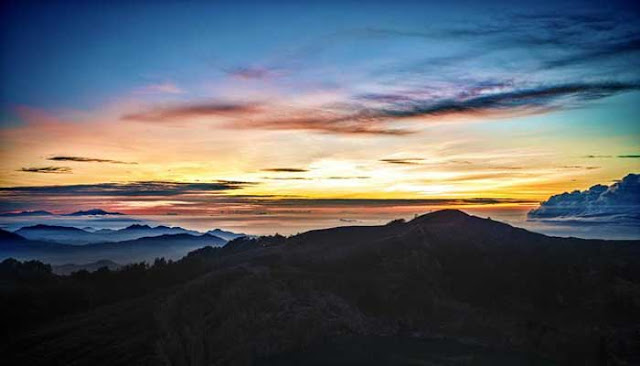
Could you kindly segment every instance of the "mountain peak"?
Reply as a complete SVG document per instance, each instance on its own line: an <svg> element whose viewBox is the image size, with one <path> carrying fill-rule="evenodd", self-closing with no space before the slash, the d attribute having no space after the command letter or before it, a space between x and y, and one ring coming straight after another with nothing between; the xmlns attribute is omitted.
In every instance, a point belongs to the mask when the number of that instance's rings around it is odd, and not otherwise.
<svg viewBox="0 0 640 366"><path fill-rule="evenodd" d="M129 226L128 226L122 230L134 230L151 229L151 227L150 226L145 224L146 225L137 224L133 224Z"/></svg>
<svg viewBox="0 0 640 366"><path fill-rule="evenodd" d="M410 222L421 222L426 220L451 221L455 221L465 219L472 216L460 210L456 209L444 209L420 215Z"/></svg>
<svg viewBox="0 0 640 366"><path fill-rule="evenodd" d="M100 209L88 209L90 210L82 211L78 211L68 214L64 215L67 216L81 216L100 215L123 215L122 213L116 212L110 212Z"/></svg>

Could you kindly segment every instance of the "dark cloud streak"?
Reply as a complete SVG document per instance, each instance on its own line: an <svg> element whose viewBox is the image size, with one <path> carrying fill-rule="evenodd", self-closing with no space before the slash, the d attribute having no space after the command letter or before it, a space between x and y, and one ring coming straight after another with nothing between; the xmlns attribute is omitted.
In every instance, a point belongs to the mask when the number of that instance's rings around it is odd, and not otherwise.
<svg viewBox="0 0 640 366"><path fill-rule="evenodd" d="M201 103L199 104L192 104L158 108L136 113L127 114L121 117L122 120L160 122L165 121L178 120L186 118L199 117L205 117L215 115L222 115L231 116L252 114L259 111L259 107L257 104L241 103Z"/></svg>
<svg viewBox="0 0 640 366"><path fill-rule="evenodd" d="M0 188L0 196L32 195L79 196L101 196L110 197L133 196L163 196L167 197L190 194L209 194L213 193L237 190L258 183L252 182L218 181L207 183L194 182L196 183L178 182L154 181L142 181L138 182L89 184L46 186L4 187Z"/></svg>
<svg viewBox="0 0 640 366"><path fill-rule="evenodd" d="M116 160L106 159L92 158L72 156L55 156L47 159L53 161L61 161L84 162L106 163L117 164L121 164L134 165L138 163L134 162L128 162Z"/></svg>
<svg viewBox="0 0 640 366"><path fill-rule="evenodd" d="M72 173L72 172L71 168L67 167L61 167L50 166L46 167L37 167L21 168L18 172L36 173L59 174L68 174Z"/></svg>
<svg viewBox="0 0 640 366"><path fill-rule="evenodd" d="M295 173L308 172L308 170L307 169L295 168L270 168L266 169L261 170L267 172L287 173Z"/></svg>

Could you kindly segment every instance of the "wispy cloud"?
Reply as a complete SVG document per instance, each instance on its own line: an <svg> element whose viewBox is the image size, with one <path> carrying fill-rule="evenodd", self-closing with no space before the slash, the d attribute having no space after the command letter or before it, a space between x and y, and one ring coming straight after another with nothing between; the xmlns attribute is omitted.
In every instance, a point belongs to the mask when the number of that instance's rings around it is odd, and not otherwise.
<svg viewBox="0 0 640 366"><path fill-rule="evenodd" d="M430 93L425 96L415 92L377 95L373 94L354 96L353 101L348 101L338 108L334 105L328 105L313 109L295 108L287 109L277 105L267 106L255 103L237 104L199 104L153 109L144 112L124 115L123 120L149 121L186 120L191 118L223 115L230 118L222 126L235 129L302 130L336 134L359 135L379 135L402 136L416 132L405 128L394 127L394 122L409 118L421 118L422 122L450 116L462 116L480 118L488 115L494 117L543 113L556 110L579 107L588 102L621 93L640 89L639 83L604 82L561 84L545 84L534 87L518 87L509 82L485 83L461 86L452 97L448 91ZM376 105L365 105L356 102L364 99L376 101Z"/></svg>
<svg viewBox="0 0 640 366"><path fill-rule="evenodd" d="M135 91L136 94L183 94L185 90L183 90L175 84L167 82L164 83L150 84L136 90Z"/></svg>
<svg viewBox="0 0 640 366"><path fill-rule="evenodd" d="M233 103L200 103L198 104L189 104L170 107L162 107L151 109L137 113L133 113L122 116L122 120L140 121L159 122L177 120L188 118L227 115L225 116L243 115L252 114L258 112L259 106L255 104Z"/></svg>
<svg viewBox="0 0 640 366"><path fill-rule="evenodd" d="M564 165L566 166L561 166L560 169L567 169L586 170L594 170L599 169L602 167L596 166L591 166L573 165Z"/></svg>
<svg viewBox="0 0 640 366"><path fill-rule="evenodd" d="M381 115L391 117L442 116L460 114L475 114L483 112L520 111L531 113L579 106L584 102L603 98L620 93L640 89L640 84L634 83L611 83L588 83L545 85L536 88L516 89L510 91L493 93L467 98L462 98L439 100L418 100L406 103L395 103L391 107L380 111Z"/></svg>
<svg viewBox="0 0 640 366"><path fill-rule="evenodd" d="M388 38L392 37L417 38L432 42L445 40L471 43L483 51L469 50L446 56L432 56L410 68L414 71L437 65L448 65L453 66L506 50L529 50L529 56L538 63L531 64L533 70L539 70L571 67L600 61L619 61L640 50L640 40L637 33L637 28L640 24L640 20L628 14L600 12L568 14L544 13L507 14L486 23L469 26L453 26L449 28L435 28L420 30L394 29L367 29L354 33L366 38ZM626 65L633 64L633 60L628 58Z"/></svg>
<svg viewBox="0 0 640 366"><path fill-rule="evenodd" d="M312 180L312 178L306 177L301 177L295 176L293 177L263 177L261 178L266 180L281 181L293 181L308 180Z"/></svg>
<svg viewBox="0 0 640 366"><path fill-rule="evenodd" d="M419 158L390 158L386 159L380 159L379 161L391 164L404 165L419 165L425 159Z"/></svg>
<svg viewBox="0 0 640 366"><path fill-rule="evenodd" d="M257 183L251 182L229 181L218 181L207 183L191 182L145 181L138 182L112 183L68 185L46 186L8 187L0 188L0 194L5 195L46 195L69 196L100 196L104 197L135 196L166 196L166 197L189 194L208 194L227 191L237 190ZM57 172L61 172L55 167L33 169L44 169L46 173ZM53 171L48 171L54 168Z"/></svg>
<svg viewBox="0 0 640 366"><path fill-rule="evenodd" d="M47 158L47 160L56 161L61 161L84 162L106 163L119 164L127 164L131 165L138 164L135 162L128 162L116 160L106 159L93 158L73 156L52 156L54 157Z"/></svg>
<svg viewBox="0 0 640 366"><path fill-rule="evenodd" d="M273 172L292 173L296 173L305 172L309 171L307 169L295 168L267 168L269 169L263 169L262 171L269 172Z"/></svg>
<svg viewBox="0 0 640 366"><path fill-rule="evenodd" d="M263 67L237 67L226 70L228 75L241 79L250 80L260 80L275 77L281 74L283 72L276 70L278 69Z"/></svg>
<svg viewBox="0 0 640 366"><path fill-rule="evenodd" d="M68 174L72 173L72 169L68 167L67 167L46 166L48 167L35 167L21 168L18 172L36 173L59 174Z"/></svg>
<svg viewBox="0 0 640 366"><path fill-rule="evenodd" d="M640 158L640 154L625 154L621 155L588 155L584 156L584 158L595 159L601 159L612 158L617 157L615 158L629 159Z"/></svg>

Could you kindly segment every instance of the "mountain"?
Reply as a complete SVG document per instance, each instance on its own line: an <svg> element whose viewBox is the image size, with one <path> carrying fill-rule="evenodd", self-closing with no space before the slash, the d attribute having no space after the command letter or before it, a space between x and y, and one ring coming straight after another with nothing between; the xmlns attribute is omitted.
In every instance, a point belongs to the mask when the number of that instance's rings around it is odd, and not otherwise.
<svg viewBox="0 0 640 366"><path fill-rule="evenodd" d="M246 236L246 234L240 233L236 233L219 229L215 229L213 230L207 231L207 234L213 235L224 239L228 241L242 237Z"/></svg>
<svg viewBox="0 0 640 366"><path fill-rule="evenodd" d="M160 225L161 226L152 227L145 225L134 224L124 228L113 232L108 235L107 238L118 241L125 240L130 240L142 237L146 237L164 235L186 234L195 235L201 235L201 233L196 231L184 229L180 227L171 227Z"/></svg>
<svg viewBox="0 0 640 366"><path fill-rule="evenodd" d="M26 211L16 212L2 213L1 212L0 217L21 217L40 216L48 216L55 215L52 213L47 211L41 210L37 210L35 211Z"/></svg>
<svg viewBox="0 0 640 366"><path fill-rule="evenodd" d="M163 226L151 227L147 225L134 224L119 230L104 229L93 231L71 227L43 225L28 226L20 229L14 232L28 239L35 240L53 242L63 244L80 245L93 244L107 242L116 242L139 239L139 238L165 235L186 234L198 236L202 234L196 231L188 230L178 227L171 227Z"/></svg>
<svg viewBox="0 0 640 366"><path fill-rule="evenodd" d="M26 252L41 253L52 250L57 251L63 251L72 246L37 240L29 240L15 233L0 229L0 259L8 258L14 255L24 253Z"/></svg>
<svg viewBox="0 0 640 366"><path fill-rule="evenodd" d="M97 241L102 241L92 233L76 228L72 227L48 225L39 224L37 225L29 226L18 229L15 233L27 239L34 240L76 245L85 244Z"/></svg>
<svg viewBox="0 0 640 366"><path fill-rule="evenodd" d="M13 234L3 230L0 235L0 259L13 257L18 259L29 260L37 259L47 261L48 263L59 264L78 262L82 263L108 259L121 263L131 263L137 261L151 261L156 258L163 257L169 259L178 259L192 250L205 246L219 247L225 244L226 240L207 234L199 235L183 234L166 234L153 237L144 237L131 240L80 245L68 245L47 241L27 239L19 234L22 229ZM44 227L49 236L57 233L74 232L81 229L52 227L44 225L39 225ZM30 234L39 229L37 226L23 233Z"/></svg>
<svg viewBox="0 0 640 366"><path fill-rule="evenodd" d="M559 365L638 364L640 357L640 241L589 240L549 237L451 209L427 214L410 221L397 220L382 226L353 226L311 231L290 237L237 238L220 248L204 247L173 263L159 263L151 268L133 267L116 272L64 279L58 277L29 283L32 299L25 304L21 293L2 295L20 305L3 311L9 320L30 319L43 302L50 309L63 294L76 294L48 318L21 332L10 332L10 341L0 348L13 364L45 365L52 361L82 365L139 364L319 365L324 364L424 364ZM9 263L24 278L30 278L28 269ZM106 298L87 310L85 298L97 299ZM42 266L24 263L40 272Z"/></svg>
<svg viewBox="0 0 640 366"><path fill-rule="evenodd" d="M25 241L25 238L24 238L17 234L1 229L0 230L0 243L11 242L16 242Z"/></svg>
<svg viewBox="0 0 640 366"><path fill-rule="evenodd" d="M67 264L54 266L52 267L53 273L60 275L69 275L75 272L83 270L90 272L93 272L101 268L107 268L111 270L117 270L122 266L110 260L100 260L98 261L79 265L75 264Z"/></svg>
<svg viewBox="0 0 640 366"><path fill-rule="evenodd" d="M112 215L123 215L122 213L114 212L110 212L100 209L89 209L91 210L82 211L78 211L71 213L63 215L64 216L93 216Z"/></svg>

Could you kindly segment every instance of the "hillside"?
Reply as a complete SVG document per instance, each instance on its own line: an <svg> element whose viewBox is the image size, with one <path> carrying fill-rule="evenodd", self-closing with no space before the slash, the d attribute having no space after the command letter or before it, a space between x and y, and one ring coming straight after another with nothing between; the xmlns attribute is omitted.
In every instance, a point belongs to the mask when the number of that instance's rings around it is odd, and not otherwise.
<svg viewBox="0 0 640 366"><path fill-rule="evenodd" d="M154 278L153 286L137 281L124 281L125 272L109 274L110 287L122 280L123 291L134 282L146 290L137 296L119 295L110 299L109 307L98 306L58 321L54 318L24 333L6 347L18 363L43 364L54 355L62 363L80 359L77 364L111 364L124 356L135 338L137 352L127 362L170 365L421 364L453 365L464 364L637 364L640 360L640 264L640 243L556 238L538 234L487 219L480 219L452 209L424 215L408 222L396 221L384 226L338 228L312 231L287 238L281 236L234 240L222 248L203 248L191 253L180 261L140 272L140 278ZM77 280L99 292L102 273L86 277L72 277L59 283L77 287ZM100 331L106 313L110 324L124 324L108 332ZM135 318L125 311L134 301L139 304ZM88 334L96 335L79 350L78 340ZM136 336L137 327L145 328L144 340Z"/></svg>

